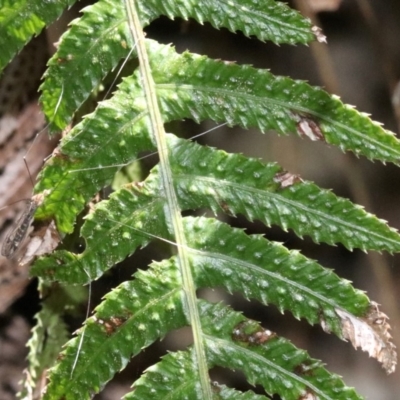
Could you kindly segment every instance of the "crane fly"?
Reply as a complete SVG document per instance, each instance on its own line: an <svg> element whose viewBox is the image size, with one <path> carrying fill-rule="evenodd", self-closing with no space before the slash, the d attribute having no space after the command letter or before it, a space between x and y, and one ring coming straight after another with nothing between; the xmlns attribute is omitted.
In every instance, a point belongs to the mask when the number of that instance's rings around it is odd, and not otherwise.
<svg viewBox="0 0 400 400"><path fill-rule="evenodd" d="M1 254L9 259L13 259L17 255L19 250L27 235L30 227L31 226L36 209L40 206L43 201L43 194L37 194L39 195L34 195L31 199L25 200L26 205L24 210L22 214L15 225L6 236L1 249Z"/></svg>

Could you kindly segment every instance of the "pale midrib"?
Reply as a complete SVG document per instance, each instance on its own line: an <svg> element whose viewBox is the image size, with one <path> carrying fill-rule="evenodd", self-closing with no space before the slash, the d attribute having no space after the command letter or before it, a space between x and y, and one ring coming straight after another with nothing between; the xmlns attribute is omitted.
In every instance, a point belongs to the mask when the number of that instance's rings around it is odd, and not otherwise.
<svg viewBox="0 0 400 400"><path fill-rule="evenodd" d="M156 146L159 154L160 180L160 186L164 193L166 203L163 208L165 213L165 221L168 225L169 230L179 245L186 245L186 238L178 199L173 182L170 157L166 141L166 134L157 96L155 83L152 74L143 31L140 21L136 2L132 0L126 0L125 4L127 13L129 30L133 40L137 45L137 51L139 62L139 70L147 108L149 112L149 118L152 141ZM197 368L201 394L203 399L212 399L213 395L208 370L206 354L202 337L202 325L197 303L196 289L188 255L183 248L178 248L179 269L181 281L184 292L185 313L191 326L194 351L196 356Z"/></svg>

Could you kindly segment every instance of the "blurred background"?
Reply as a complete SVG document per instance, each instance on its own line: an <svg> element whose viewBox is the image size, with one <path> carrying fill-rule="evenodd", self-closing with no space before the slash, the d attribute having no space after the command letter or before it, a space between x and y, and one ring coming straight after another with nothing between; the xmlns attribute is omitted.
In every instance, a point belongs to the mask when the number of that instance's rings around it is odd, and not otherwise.
<svg viewBox="0 0 400 400"><path fill-rule="evenodd" d="M194 21L170 20L162 17L147 28L148 36L164 43L173 43L179 52L186 50L222 59L269 69L276 75L285 75L324 87L327 91L339 95L343 102L356 106L358 110L372 114L372 118L397 134L400 123L400 2L396 0L293 0L288 3L313 20L316 25L321 27L328 40L328 45L314 43L308 47L304 46L275 45L244 37L241 33L233 34L224 29L216 30L207 24L201 25ZM367 210L388 221L391 226L399 229L400 169L392 165L383 165L343 153L322 143L304 140L296 136L280 137L273 132L262 134L258 131L221 127L202 137L199 142L230 151L277 162L285 169L364 206ZM296 320L288 313L282 315L272 306L267 308L255 302L243 301L241 297L216 290L206 290L199 294L209 300L229 302L235 309L243 311L247 317L260 321L264 327L292 340L295 345L308 351L312 357L320 359L327 364L327 368L343 376L346 383L368 398L379 400L397 400L400 392L400 372L387 376L378 363L363 352L354 350L351 345L323 332L321 328ZM233 226L246 227L248 233L264 233L268 239L283 242L288 248L299 249L307 256L336 271L338 275L353 281L357 288L367 291L370 298L381 304L381 310L389 315L395 344L400 347L400 257L374 253L366 254L357 250L350 252L341 246L317 245L307 238L303 240L276 227L266 228L260 223L249 223L241 217L229 220ZM36 292L36 281L28 282L26 270L16 274L12 266L4 264L0 269L0 290L8 295L0 303L0 399L13 399L25 364L26 350L25 345L39 305ZM186 329L169 334L162 342L157 342L133 360L129 367L115 378L96 399L117 399L129 390L131 384L145 368L156 362L165 351L183 348L191 339ZM163 246L152 246L135 254L144 264L127 260L94 285L92 304L97 304L101 296L151 260L163 257ZM31 51L38 63L44 55L52 53L52 45L68 23L88 1L81 1L47 32L38 39L42 42ZM13 115L20 130L24 131L21 114L35 99L35 89L31 94L10 111L4 111L4 105L10 106L10 100L0 99L2 119L4 127L4 115ZM249 389L241 375L220 369L212 370L213 379L244 390ZM181 124L169 127L189 137L212 128L214 124L207 121L200 125L187 121ZM26 82L13 80L13 91L25 95ZM79 327L85 312L86 302L82 307L82 317L69 320L71 331ZM32 188L29 181L25 183L28 197ZM12 220L12 215L5 217L5 228ZM39 85L40 72L35 78ZM30 135L31 141L38 129ZM0 181L0 188L6 184Z"/></svg>

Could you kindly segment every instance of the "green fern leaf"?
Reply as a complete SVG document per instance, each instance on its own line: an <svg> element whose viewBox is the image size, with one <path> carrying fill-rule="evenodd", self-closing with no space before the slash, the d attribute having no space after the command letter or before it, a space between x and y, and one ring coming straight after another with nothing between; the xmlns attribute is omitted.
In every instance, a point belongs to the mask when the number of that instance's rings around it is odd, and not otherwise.
<svg viewBox="0 0 400 400"><path fill-rule="evenodd" d="M266 70L257 70L251 67L225 63L189 53L180 56L170 47L160 45L148 40L151 49L153 74L156 82L158 95L163 107L166 121L190 117L198 121L210 118L216 121L226 121L232 125L237 124L244 127L256 126L262 131L273 129L282 134L296 132L313 140L324 140L328 143L369 158L399 163L400 157L400 144L391 132L386 131L378 124L373 122L364 114L360 113L319 88L313 87L303 82L284 77L275 77ZM77 93L84 90L85 84L80 83L80 88L74 89L74 83L67 86L71 92L72 109L65 112L67 116L79 107ZM44 107L55 110L61 94L53 90L51 102L43 98ZM42 88L46 94L46 84L53 88L56 83L49 74ZM57 78L68 82L71 78L60 70ZM57 110L57 115L49 118L53 121L61 119L63 112ZM88 86L93 81L90 72L85 71ZM64 91L63 85L56 85L60 90ZM92 65L98 65L95 57ZM119 41L121 33L115 34ZM114 44L113 48L124 48ZM68 97L68 93L63 94L64 99Z"/></svg>
<svg viewBox="0 0 400 400"><path fill-rule="evenodd" d="M305 44L315 40L316 35L312 28L311 22L296 11L290 8L286 4L273 0L266 0L262 2L256 2L249 0L236 0L228 2L216 2L209 0L198 1L194 0L186 0L179 3L173 0L162 1L158 0L140 2L138 6L145 25L161 15L165 15L172 19L178 16L186 20L192 18L202 24L206 21L217 29L224 27L232 32L241 31L246 37L254 36L263 41L268 40L278 44L285 43L294 44L298 43Z"/></svg>
<svg viewBox="0 0 400 400"><path fill-rule="evenodd" d="M34 191L38 192L50 189L50 194L46 197L46 201L36 215L37 219L45 219L54 218L57 222L57 227L61 233L71 233L76 215L83 209L84 205L97 191L111 180L118 169L118 165L136 158L140 152L155 149L150 139L146 123L147 114L143 100L141 89L137 86L122 84L126 91L118 91L111 100L101 103L94 112L73 128L61 142L59 149L47 163L41 174L39 183Z"/></svg>
<svg viewBox="0 0 400 400"><path fill-rule="evenodd" d="M162 397L166 390L181 397L206 398L263 398L211 385L206 371L214 366L241 369L250 383L262 385L268 395L278 394L285 400L304 398L339 399L360 399L353 389L347 388L337 376L326 371L320 363L275 334L222 305L212 305L196 299L196 288L219 287L285 310L351 342L379 360L389 373L395 369L396 357L385 315L361 291L312 260L258 235L250 236L214 219L181 217L181 210L208 207L216 213L222 211L294 230L300 236L309 235L317 242L338 243L353 248L399 251L399 235L384 223L348 201L284 171L278 166L204 147L169 136L165 141L163 123L189 117L198 122L206 119L283 134L295 133L313 140L320 140L366 157L400 164L400 141L376 123L319 88L265 71L189 53L177 54L174 48L144 39L141 27L161 15L209 21L216 28L223 27L277 43L306 43L320 35L309 22L281 2L241 0L227 2L158 0L126 3L103 0L85 10L83 17L73 22L51 62L42 89L45 112L54 129L64 128L85 100L121 59L130 57L136 49L131 34L138 38L141 71L124 80L111 100L101 103L95 112L74 127L48 162L35 192L44 191L45 200L35 216L39 219L55 219L60 234L71 233L76 216L95 193L112 179L119 166L135 160L141 151L153 151L156 142L162 160L144 183L130 183L100 204L87 216L81 232L87 246L80 255L64 250L38 260L31 271L45 281L80 284L96 280L115 264L156 238L176 246L178 255L135 274L135 279L110 292L76 337L68 343L50 377L44 399L90 399L135 355L171 330L190 324L196 349L167 356L137 382L137 390L126 398L149 394L149 384ZM3 60L7 59L62 8L54 3L46 9L20 0L11 8L9 1L4 9L5 35L12 35ZM27 23L17 16L12 32L8 30L14 10L28 10ZM31 362L36 372L50 363L46 353ZM187 387L182 387L172 372L185 367ZM169 389L160 379L160 371L171 377ZM31 346L39 347L40 325ZM49 313L48 326L60 320ZM52 356L56 346L48 348Z"/></svg>
<svg viewBox="0 0 400 400"><path fill-rule="evenodd" d="M22 388L20 398L29 398L29 393L34 392L35 388L43 377L44 372L53 365L62 347L69 338L69 333L67 327L60 314L54 312L54 309L47 304L44 304L42 310L36 314L35 318L37 322L36 326L32 329L32 335L27 345L29 349L29 353L28 357L29 363L29 369L24 373L26 374L21 384Z"/></svg>
<svg viewBox="0 0 400 400"><path fill-rule="evenodd" d="M21 384L22 388L20 398L30 398L33 392L42 385L43 376L49 368L53 366L57 357L62 347L67 341L70 335L66 324L62 318L67 314L74 314L78 305L80 306L81 302L86 300L86 293L84 288L69 287L54 285L45 288L42 283L42 290L47 294L42 304L42 308L35 316L37 323L32 332L32 336L27 345L29 349L28 359L29 365L25 372L24 378Z"/></svg>
<svg viewBox="0 0 400 400"><path fill-rule="evenodd" d="M220 211L235 215L239 213L243 214L251 221L258 219L267 225L276 224L284 229L291 228L300 236L309 235L316 242L325 242L330 244L341 243L349 249L358 248L365 250L386 250L392 252L400 252L400 235L393 229L388 227L385 222L366 212L360 207L343 198L339 198L329 191L323 190L312 183L302 181L300 177L285 172L275 163L266 164L254 159L235 154L230 154L176 138L172 134L169 139L169 148L175 183L182 210L196 209L202 206L210 208L216 213ZM159 186L157 175L153 174L146 181L146 188L154 194Z"/></svg>
<svg viewBox="0 0 400 400"><path fill-rule="evenodd" d="M86 247L84 253L78 255L65 251L56 251L49 257L38 260L33 268L31 273L41 275L43 279L51 281L55 278L61 282L73 284L88 282L99 277L112 266L134 252L137 247L143 247L154 237L168 237L167 231L164 220L159 217L162 211L162 199L150 197L141 193L133 188L132 191L124 189L113 194L109 202L101 202L96 208L96 212L87 216L82 232L86 242ZM116 223L121 220L121 225ZM146 231L141 230L146 226ZM58 263L56 268L54 262Z"/></svg>
<svg viewBox="0 0 400 400"><path fill-rule="evenodd" d="M201 312L207 351L208 362L212 365L222 366L243 371L248 381L253 384L261 384L267 393L272 394L278 393L283 400L297 400L303 398L309 398L337 400L363 399L352 388L346 387L338 376L330 373L324 369L319 361L311 359L305 351L298 349L285 339L277 337L273 332L266 330L253 321L247 320L240 314L220 304L214 305L201 301Z"/></svg>
<svg viewBox="0 0 400 400"><path fill-rule="evenodd" d="M400 239L398 233L383 222L347 200L343 199L308 182L302 182L300 178L283 172L277 164L264 164L259 161L239 155L232 155L175 138L172 134L168 139L175 183L177 188L180 205L183 210L198 208L204 206L211 208L214 212L223 211L235 215L239 213L243 214L251 221L259 219L267 225L276 224L284 229L291 228L300 236L309 235L317 242L325 242L330 244L341 243L350 249L357 248L372 250L395 252L400 250ZM66 157L53 158L50 164L43 174L40 189L53 188L45 203L41 216L56 218L59 228L67 227L66 231L70 231L77 213L81 211L85 203L103 185L105 180L110 180L118 167L86 170L91 165L96 165L105 161L110 162L118 157L116 153L121 147L113 152L114 145L109 144L91 158L78 153L72 153L79 161L70 161ZM127 147L135 154L144 149L153 147L143 135L135 137L131 136ZM85 135L90 136L105 120L90 120L85 126L90 126L90 129L78 131L79 138L83 144ZM150 195L157 193L159 184L156 172L146 181ZM75 143L75 137L66 142L65 149ZM129 159L131 153L125 152L122 161ZM108 121L114 117L114 113L107 113ZM112 216L116 221L119 216Z"/></svg>
<svg viewBox="0 0 400 400"><path fill-rule="evenodd" d="M73 339L60 356L61 362L52 370L51 377L44 399L57 399L62 398L66 400L85 399L91 398L93 392L98 392L112 376L126 365L132 355L139 353L142 349L170 331L186 324L186 320L181 303L182 297L179 273L175 265L168 262L153 265L148 271L138 271L135 275L135 280L123 284L119 287L106 295L106 299L96 310L96 315L87 320L85 326L79 334L84 336L80 351L80 337Z"/></svg>
<svg viewBox="0 0 400 400"><path fill-rule="evenodd" d="M52 129L56 131L65 127L75 112L105 76L109 72L117 65L118 61L129 55L129 48L134 48L128 29L124 6L123 2L116 2L112 0L102 0L94 5L85 9L83 17L75 21L69 31L64 35L57 52L50 61L45 81L41 88L43 93L41 98L45 113L52 124ZM143 27L163 14L173 18L179 16L185 19L194 18L201 23L208 21L217 28L225 27L234 32L240 30L247 36L256 36L261 40L271 40L276 43L307 43L315 39L311 23L299 14L282 3L271 0L256 2L248 0L237 0L223 3L208 0L179 2L173 1L148 0L137 3Z"/></svg>
<svg viewBox="0 0 400 400"><path fill-rule="evenodd" d="M154 45L150 41L152 70L157 88L157 92L165 117L166 121L190 117L197 121L208 119L227 122L231 125L239 125L245 128L258 127L262 132L272 128L281 134L297 132L301 136L307 137L313 140L323 140L344 150L351 151L358 155L387 162L400 163L400 143L392 133L383 129L379 124L370 120L367 115L358 112L352 107L344 104L335 96L330 95L320 88L311 86L302 81L296 81L286 77L276 77L266 70L256 69L249 66L213 60L206 57L186 52L181 55L177 54L172 47Z"/></svg>
<svg viewBox="0 0 400 400"><path fill-rule="evenodd" d="M50 129L55 132L65 128L75 112L97 86L105 75L114 68L119 60L127 56L132 44L127 31L123 2L110 0L101 0L92 6L85 9L83 17L72 22L71 27L63 36L58 49L49 62L49 67L45 74L45 80L41 87L42 92L41 101L44 112L51 123ZM77 75L81 79L76 79Z"/></svg>
<svg viewBox="0 0 400 400"><path fill-rule="evenodd" d="M20 0L15 0L8 4L0 4L0 71L7 65L18 51L31 39L33 35L38 35L44 27L48 25L59 17L65 8L72 6L77 0L56 0L42 1Z"/></svg>
<svg viewBox="0 0 400 400"><path fill-rule="evenodd" d="M197 384L198 382L197 369L193 362L194 357L193 351L189 351L171 353L163 357L161 361L146 370L145 374L134 383L134 390L122 398L125 400L153 400L156 398L164 398L178 399L183 398L196 399L198 391ZM213 382L214 399L226 400L263 400L267 399L265 396L257 395L250 391L244 393Z"/></svg>
<svg viewBox="0 0 400 400"><path fill-rule="evenodd" d="M303 256L298 251L289 251L282 245L268 241L259 235L248 235L227 225L212 219L199 219L185 218L185 226L188 244L194 253L192 260L197 282L200 287L223 287L230 292L239 292L247 298L257 299L264 304L274 303L281 312L289 309L296 318L305 318L312 324L320 322L327 331L332 331L342 338L340 320L335 309L343 309L357 316L363 316L368 311L369 301L363 292L354 289L348 281L341 279L330 270L322 267L317 263Z"/></svg>

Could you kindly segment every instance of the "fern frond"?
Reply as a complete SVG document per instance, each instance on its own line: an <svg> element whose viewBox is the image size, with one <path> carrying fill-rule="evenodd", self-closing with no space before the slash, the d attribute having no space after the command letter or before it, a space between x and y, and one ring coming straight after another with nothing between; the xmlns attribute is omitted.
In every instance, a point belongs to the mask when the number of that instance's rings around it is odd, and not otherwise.
<svg viewBox="0 0 400 400"><path fill-rule="evenodd" d="M298 349L287 340L279 337L274 333L262 327L254 321L248 320L240 314L232 311L224 305L201 302L202 320L204 326L208 360L211 365L218 365L243 371L248 381L252 384L261 384L268 394L278 393L283 400L296 400L301 398L338 400L363 399L353 389L345 386L340 377L325 370L320 362L311 358L305 351Z"/></svg>
<svg viewBox="0 0 400 400"><path fill-rule="evenodd" d="M198 122L210 118L216 121L226 121L231 125L239 125L246 128L257 127L262 131L273 129L282 134L297 132L301 136L316 140L322 140L339 147L342 151L351 151L358 155L363 155L369 158L398 164L400 159L400 143L391 132L384 130L379 124L374 122L365 114L357 112L353 107L344 104L335 96L330 95L321 89L286 77L276 77L267 71L214 60L187 52L182 55L177 54L172 47L160 45L148 40L153 74L164 115L165 121L187 118L192 118ZM61 94L52 91L53 100L48 101L43 97L44 105L54 110ZM73 82L68 87L74 100L73 111L78 108L76 92L83 91L84 85L75 91ZM59 71L59 79L67 82L71 80L70 76ZM88 85L93 80L89 70L85 74ZM56 84L49 75L44 86ZM58 85L64 98L68 96L63 85ZM61 108L52 120L61 119ZM97 66L97 56L92 63ZM125 86L119 90L127 90ZM130 88L135 92L135 86Z"/></svg>
<svg viewBox="0 0 400 400"><path fill-rule="evenodd" d="M19 398L26 399L36 397L42 389L43 381L43 377L47 374L47 370L55 364L56 359L62 348L69 338L70 334L67 325L63 319L66 313L72 315L81 301L86 300L86 296L84 288L61 287L56 285L50 287L46 287L42 284L42 290L46 293L46 297L42 303L42 309L34 316L37 322L32 331L32 335L27 344L30 351L28 356L29 366L24 372L24 378L21 383L22 388Z"/></svg>
<svg viewBox="0 0 400 400"><path fill-rule="evenodd" d="M101 0L94 5L85 9L83 17L74 21L70 30L65 34L57 52L50 61L45 81L41 88L43 93L41 98L45 114L52 123L51 128L56 131L65 128L75 112L105 76L109 72L114 69L120 59L128 56L129 50L135 47L129 34L123 1ZM276 43L307 43L315 39L315 34L309 21L283 3L270 0L255 2L248 0L237 0L226 2L184 0L184 2L152 0L137 3L143 27L163 14L173 19L178 16L185 19L193 18L201 23L207 21L217 28L225 27L233 32L240 30L247 36L255 36L262 40L271 40Z"/></svg>
<svg viewBox="0 0 400 400"><path fill-rule="evenodd" d="M164 328L166 322L169 330L186 325L183 310L181 288L177 266L169 261L154 264L148 271L136 272L134 281L125 283L108 295L103 303L96 309L96 313L78 335L85 335L78 355L79 336L72 340L61 355L61 362L52 370L49 384L44 399L63 398L67 400L76 398L87 399L91 394L99 391L111 377L127 363L130 357L149 345L167 332ZM297 349L289 342L221 304L212 305L200 300L199 306L207 351L209 369L216 365L243 370L249 382L261 384L268 394L278 393L283 399L294 400L299 396L311 393L327 399L362 399L352 389L345 386L340 378L327 372L318 361L311 359L306 352ZM153 398L161 398L167 388L170 393L186 395L190 398L190 393L198 393L199 381L196 372L197 365L190 351L169 355L156 367L147 372L137 383L138 387L127 399L147 398L150 383ZM258 398L250 394L237 394L239 399ZM186 367L180 374L174 373L179 366ZM77 356L76 368L72 369ZM161 382L156 378L163 376ZM104 353L112 356L105 358Z"/></svg>
<svg viewBox="0 0 400 400"><path fill-rule="evenodd" d="M162 336L169 330L187 325L183 310L182 288L176 263L168 261L154 264L148 271L137 271L134 280L123 284L107 296L103 303L96 310L96 314L88 320L78 336L84 335L82 346L79 350L80 337L72 339L60 357L61 361L52 371L50 381L44 399L63 398L67 400L76 398L85 399L92 393L98 392L115 373L126 365L130 357ZM269 394L279 393L283 399L293 400L309 392L327 399L362 399L352 389L345 386L340 378L327 372L318 361L312 359L303 351L297 349L289 342L221 304L213 305L200 301L199 305L209 368L217 365L242 370L251 384L260 383ZM194 354L189 352L166 356L157 369L148 372L138 383L138 389L126 398L133 398L137 395L146 396L151 382L153 397L157 392L162 398L162 393L169 387L172 393L189 395L198 389L199 383ZM171 374L179 366L186 366L184 375L176 373L171 380ZM161 374L163 378L161 382L154 379Z"/></svg>
<svg viewBox="0 0 400 400"><path fill-rule="evenodd" d="M365 250L371 250L395 252L400 250L400 235L393 229L388 227L385 222L366 212L361 207L320 188L309 182L302 181L300 177L286 173L275 163L265 164L258 160L216 150L178 139L171 134L168 139L174 179L181 208L185 210L208 207L216 213L220 211L235 215L241 213L251 221L258 219L267 225L276 224L285 229L293 229L299 236L308 235L316 242L325 242L329 244L341 243L349 249L358 248ZM59 227L70 226L66 231L70 230L77 213L81 211L84 205L105 182L111 179L117 168L98 168L99 163L116 161L118 154L113 155L122 147L113 146L105 132L103 137L108 140L107 145L92 157L83 158L78 152L72 153L78 160L72 162L66 157L54 157L44 171L40 189L53 188L51 194L47 197L41 216L56 218ZM141 132L136 136L129 135L129 131L125 128L124 138L114 139L119 144L124 140L131 152L121 153L122 161L128 160L131 155L153 147ZM89 128L78 131L80 143L84 143L84 137L95 131L105 120L90 120L84 126ZM158 175L156 169L145 183L150 196L158 195ZM75 143L76 139L73 135L66 143L65 149ZM114 117L115 113L108 113L109 120ZM136 122L135 127L140 129L140 124ZM118 216L114 215L112 220L117 220Z"/></svg>
<svg viewBox="0 0 400 400"><path fill-rule="evenodd" d="M250 236L214 220L185 218L184 223L187 246L184 250L189 253L194 267L196 283L199 287L221 286L230 292L240 292L244 297L257 299L264 304L273 303L282 311L290 310L296 318L306 318L311 324L320 323L324 330L335 333L342 338L350 339L355 346L360 346L373 354L391 369L396 361L394 349L390 342L390 336L380 333L381 327L377 322L382 317L366 318L370 313L371 303L363 293L354 289L346 280L339 279L334 273L294 251L289 251L282 245L269 242L260 236ZM33 273L48 281L56 280L68 284L86 283L89 277L96 279L115 264L134 252L136 247L146 245L150 239L159 238L170 241L166 220L160 217L165 203L163 196L158 193L154 198L145 193L146 187L139 189L134 185L131 190L123 189L113 194L110 200L101 202L94 213L90 214L82 230L87 246L83 254L77 255L64 251L57 251L51 256L37 261L32 269ZM366 332L377 345L377 352L371 350L367 343L358 340ZM352 335L349 320L360 329L359 335Z"/></svg>
<svg viewBox="0 0 400 400"><path fill-rule="evenodd" d="M400 164L400 142L392 133L383 129L380 124L370 120L367 115L356 111L353 107L344 104L335 96L330 95L320 88L311 86L303 81L298 81L285 77L275 76L266 70L258 69L249 66L213 60L207 57L186 52L180 56L171 47L150 43L152 68L157 86L157 92L167 121L185 118L191 118L198 122L205 119L210 119L244 127L258 127L262 132L272 129L281 134L296 133L312 140L321 140L347 151L373 159Z"/></svg>
<svg viewBox="0 0 400 400"><path fill-rule="evenodd" d="M386 222L364 211L362 207L342 198L335 196L332 192L321 189L313 183L304 181L298 176L285 172L275 163L265 164L258 160L235 154L230 154L170 136L169 142L174 178L182 210L196 209L202 206L210 208L216 213L221 211L232 215L243 214L251 221L258 219L268 225L275 224L285 229L293 229L299 236L308 235L316 242L324 242L330 244L341 243L349 249L358 248L365 250L373 250L395 252L400 251L400 237L396 230L387 226ZM157 176L154 172L146 181L146 188L153 193L157 190Z"/></svg>
<svg viewBox="0 0 400 400"><path fill-rule="evenodd" d="M195 398L198 391L197 384L197 368L194 364L192 351L188 351L171 353L163 357L161 361L153 366L147 369L143 376L135 382L133 391L123 397L124 400L151 400L155 398L164 398L168 397L173 398ZM212 383L214 395L219 399L224 400L263 400L267 399L265 396L257 395L250 391L242 392L229 388L224 385L219 385L217 381Z"/></svg>
<svg viewBox="0 0 400 400"><path fill-rule="evenodd" d="M123 284L105 296L105 301L96 308L96 315L86 320L85 327L80 330L80 335L84 334L82 345L78 355L80 337L73 339L60 356L61 362L52 370L51 381L47 389L44 399L64 398L66 400L91 398L92 392L98 392L113 375L124 367L131 357L170 331L186 324L186 319L182 306L182 290L179 273L174 263L166 261L151 268L147 271L138 271L135 275L135 280Z"/></svg>
<svg viewBox="0 0 400 400"><path fill-rule="evenodd" d="M122 81L112 99L103 102L66 135L41 174L35 193L43 192L44 200L35 216L35 220L55 220L60 235L72 233L76 218L92 196L111 181L119 167L136 160L141 151L158 151L160 161L145 181L127 184L89 212L81 231L86 247L80 255L63 249L38 259L31 271L43 281L82 285L103 276L111 267L156 238L175 246L177 255L136 273L133 280L108 293L76 337L67 344L51 374L44 399L86 399L98 392L131 358L173 329L190 326L193 336L193 347L167 356L140 379L127 399L164 397L166 390L171 397L260 399L265 397L211 384L207 371L215 366L242 370L250 384L260 384L268 395L279 394L283 400L312 399L353 400L362 398L316 361L284 339L222 304L212 305L196 297L196 289L218 287L276 307L347 340L376 358L388 372L393 372L397 361L385 314L365 294L314 261L258 235L249 235L215 219L183 217L181 212L206 207L216 214L221 211L293 230L299 236L308 235L316 242L341 243L349 249L400 251L400 236L395 230L353 203L281 169L278 165L205 147L165 134L164 123L189 118L199 123L207 119L247 128L254 127L263 132L271 129L282 135L294 134L330 144L370 159L400 164L400 142L393 134L322 89L263 70L186 52L178 54L174 48L144 38L143 27L162 15L211 23L217 29L224 27L276 43L305 44L316 38L321 41L321 33L306 19L280 1L233 0L229 1L162 0L134 1L101 0L85 9L82 17L73 21L49 64L42 87L42 104L53 131L65 128L89 96L123 58L138 57L139 69ZM0 58L1 68L27 40L74 1L48 2L19 0L2 4L0 19L4 53ZM31 345L31 363L35 379L48 364L65 332L58 310L43 309ZM46 333L59 335L50 339L50 347L38 357L33 352L44 342Z"/></svg>
<svg viewBox="0 0 400 400"><path fill-rule="evenodd" d="M77 0L57 0L41 1L19 0L15 0L7 4L0 4L0 72L34 35L38 35L44 27L49 25L60 16L65 9L71 7Z"/></svg>
<svg viewBox="0 0 400 400"><path fill-rule="evenodd" d="M22 388L20 398L29 398L29 394L34 393L37 386L40 386L40 382L43 378L43 376L50 367L54 365L55 361L63 346L69 338L69 334L67 326L59 313L55 313L53 308L45 303L42 309L34 316L37 322L32 331L32 335L27 344L30 351L28 357L29 367L25 372L24 378L21 383Z"/></svg>
<svg viewBox="0 0 400 400"><path fill-rule="evenodd" d="M173 0L154 0L140 3L138 8L143 20L143 25L145 26L160 15L165 15L172 19L178 16L185 20L192 18L202 24L208 22L217 29L224 27L233 32L241 31L247 37L254 36L263 41L271 41L277 44L287 43L292 44L306 44L316 39L316 34L310 21L302 16L299 12L290 8L284 3L273 0L266 0L262 2L256 2L249 0L240 0L215 2L207 0L200 3L195 0L189 0L179 3Z"/></svg>

